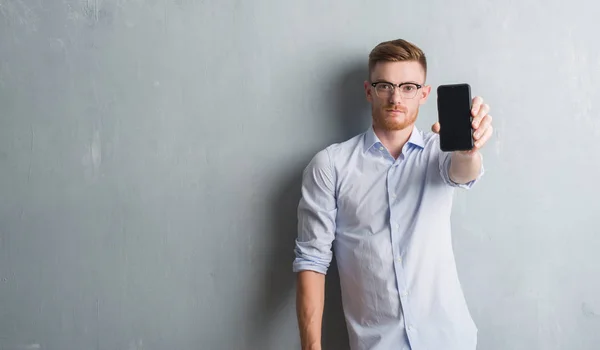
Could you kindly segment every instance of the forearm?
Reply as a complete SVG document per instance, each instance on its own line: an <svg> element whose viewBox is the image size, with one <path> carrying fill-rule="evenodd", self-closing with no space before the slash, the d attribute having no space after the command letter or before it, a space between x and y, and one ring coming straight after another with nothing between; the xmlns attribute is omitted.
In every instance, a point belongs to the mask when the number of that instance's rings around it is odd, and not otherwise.
<svg viewBox="0 0 600 350"><path fill-rule="evenodd" d="M479 175L481 170L482 160L481 154L477 151L473 153L469 153L453 152L451 156L451 163L449 171L449 176L454 183L464 184L476 179Z"/></svg>
<svg viewBox="0 0 600 350"><path fill-rule="evenodd" d="M321 350L321 338L322 320L324 305L325 283L325 275L311 271L303 271L298 273L297 278L297 313L301 342L303 350Z"/></svg>

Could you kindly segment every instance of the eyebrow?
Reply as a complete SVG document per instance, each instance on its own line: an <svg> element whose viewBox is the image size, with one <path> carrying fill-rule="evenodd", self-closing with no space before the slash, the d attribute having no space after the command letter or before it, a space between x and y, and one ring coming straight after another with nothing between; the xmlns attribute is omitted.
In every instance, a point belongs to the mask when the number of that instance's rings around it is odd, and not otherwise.
<svg viewBox="0 0 600 350"><path fill-rule="evenodd" d="M423 85L423 84L413 81L406 81L396 84L393 83L386 80L374 80L376 81L372 81L372 83L387 83L397 85L404 84L406 84L411 83L409 84Z"/></svg>

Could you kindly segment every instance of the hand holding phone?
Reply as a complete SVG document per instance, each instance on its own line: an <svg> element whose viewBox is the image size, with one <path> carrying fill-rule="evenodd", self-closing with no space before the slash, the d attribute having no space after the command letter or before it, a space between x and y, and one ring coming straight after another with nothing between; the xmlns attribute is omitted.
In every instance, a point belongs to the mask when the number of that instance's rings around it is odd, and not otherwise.
<svg viewBox="0 0 600 350"><path fill-rule="evenodd" d="M472 150L474 146L471 109L472 105L470 84L463 83L457 84L440 85L437 90L438 121L440 125L440 146L441 150L446 152L459 151L468 151Z"/></svg>

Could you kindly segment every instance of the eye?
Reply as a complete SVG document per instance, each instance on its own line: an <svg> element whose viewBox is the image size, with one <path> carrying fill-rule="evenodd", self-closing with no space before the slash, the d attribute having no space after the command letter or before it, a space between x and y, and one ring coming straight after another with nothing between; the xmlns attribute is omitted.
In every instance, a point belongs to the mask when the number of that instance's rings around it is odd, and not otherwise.
<svg viewBox="0 0 600 350"><path fill-rule="evenodd" d="M403 91L406 92L411 92L415 90L416 88L416 86L412 85L403 85L402 88Z"/></svg>

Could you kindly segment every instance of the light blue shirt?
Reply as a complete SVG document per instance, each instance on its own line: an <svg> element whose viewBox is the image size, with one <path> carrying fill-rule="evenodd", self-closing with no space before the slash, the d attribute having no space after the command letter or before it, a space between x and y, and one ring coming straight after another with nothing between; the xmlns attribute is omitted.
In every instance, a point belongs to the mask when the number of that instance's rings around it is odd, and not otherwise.
<svg viewBox="0 0 600 350"><path fill-rule="evenodd" d="M476 350L477 329L471 317L457 273L451 239L451 212L453 192L456 187L470 189L477 180L467 184L455 184L449 177L451 154L440 150L438 134L422 132L415 127L400 156L394 159L371 129L344 142L333 144L317 153L303 171L302 195L298 208L298 234L295 247L294 271L311 270L325 274L335 253L340 277L342 300L352 350Z"/></svg>

